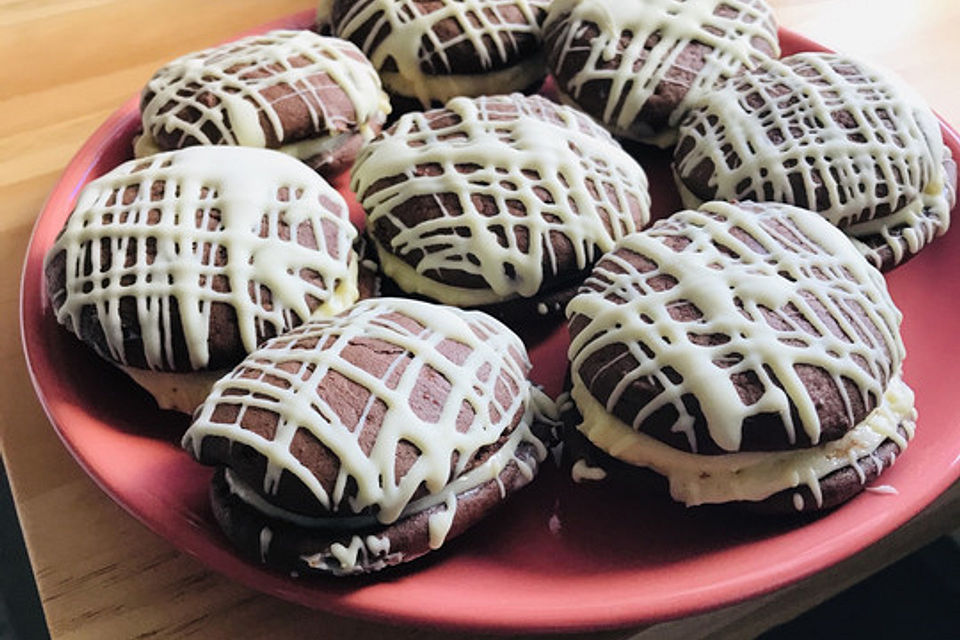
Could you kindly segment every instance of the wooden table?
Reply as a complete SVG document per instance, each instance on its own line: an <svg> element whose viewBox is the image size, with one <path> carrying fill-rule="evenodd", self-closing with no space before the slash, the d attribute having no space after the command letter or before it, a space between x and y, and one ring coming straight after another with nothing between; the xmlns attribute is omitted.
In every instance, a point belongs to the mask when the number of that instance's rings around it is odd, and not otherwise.
<svg viewBox="0 0 960 640"><path fill-rule="evenodd" d="M5 330L0 337L0 442L51 633L54 638L211 637L299 637L310 631L327 638L439 638L451 636L434 631L389 627L309 610L258 594L209 571L140 525L100 492L61 446L34 397L22 357L17 327L18 274L31 227L47 193L72 155L105 117L138 89L156 67L175 56L217 42L269 19L313 6L305 0L140 0L134 3L117 0L0 0L0 274L0 316ZM782 23L829 45L894 69L918 89L947 120L960 125L960 87L953 67L960 58L960 4L952 0L771 0ZM593 634L594 638L659 637L748 637L794 616L960 525L960 484L956 484L930 508L894 534L838 566L781 591L722 610L644 629Z"/></svg>

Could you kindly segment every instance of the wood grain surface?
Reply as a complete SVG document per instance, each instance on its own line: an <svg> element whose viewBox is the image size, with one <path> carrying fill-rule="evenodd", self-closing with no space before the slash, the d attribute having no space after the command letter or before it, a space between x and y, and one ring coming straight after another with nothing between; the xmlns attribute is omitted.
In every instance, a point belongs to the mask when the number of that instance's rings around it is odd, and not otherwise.
<svg viewBox="0 0 960 640"><path fill-rule="evenodd" d="M308 610L252 591L211 572L140 525L101 492L62 447L34 397L21 352L17 316L18 276L30 230L47 194L72 155L105 117L139 89L154 69L175 56L210 45L276 17L314 6L301 0L137 0L0 0L0 274L0 411L0 446L12 485L50 631L53 638L308 637L361 639L384 638L440 639L455 636L427 629L397 628ZM781 22L827 45L889 67L907 79L949 121L960 125L960 87L953 67L960 58L960 3L953 0L770 0ZM885 540L831 569L784 590L725 609L647 628L592 634L591 638L748 638L803 611L960 525L960 486L955 485L936 504Z"/></svg>

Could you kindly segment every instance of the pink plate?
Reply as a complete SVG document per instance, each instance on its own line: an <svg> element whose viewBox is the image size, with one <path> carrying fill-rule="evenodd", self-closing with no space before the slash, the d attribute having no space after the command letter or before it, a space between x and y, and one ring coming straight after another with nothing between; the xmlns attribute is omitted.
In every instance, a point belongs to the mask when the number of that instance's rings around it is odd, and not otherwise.
<svg viewBox="0 0 960 640"><path fill-rule="evenodd" d="M369 578L296 580L243 561L234 554L211 517L206 494L210 470L194 463L176 444L188 420L175 414L159 411L140 389L57 326L46 300L42 274L43 257L67 217L82 185L129 157L131 139L139 123L135 97L113 114L91 137L68 166L38 218L24 266L21 307L24 346L36 391L53 425L74 457L109 495L158 534L213 569L258 590L311 607L393 622L481 630L516 631L595 629L660 621L726 605L774 590L834 564L882 538L914 516L960 476L960 409L953 383L960 378L960 358L943 356L960 352L960 336L953 321L960 310L960 280L947 275L960 273L960 231L949 232L887 278L894 298L904 313L903 335L909 351L904 376L916 391L920 420L917 437L896 466L881 481L896 488L897 495L866 492L838 510L813 520L767 520L719 508L685 509L660 496L606 494L570 485L552 469L486 521L438 552L410 566ZM531 348L536 377L550 392L558 391L564 373L566 334L562 328ZM662 215L679 206L667 169L667 154L638 151L651 176L657 210ZM780 36L785 53L823 48L784 29ZM960 137L944 123L942 130L955 158L960 156ZM307 25L310 13L302 13L264 27Z"/></svg>

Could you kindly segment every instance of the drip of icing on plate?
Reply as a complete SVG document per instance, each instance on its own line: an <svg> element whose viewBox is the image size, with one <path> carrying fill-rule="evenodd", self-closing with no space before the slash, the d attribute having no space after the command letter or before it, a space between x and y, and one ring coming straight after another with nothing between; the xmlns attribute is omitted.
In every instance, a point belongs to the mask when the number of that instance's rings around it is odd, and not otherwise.
<svg viewBox="0 0 960 640"><path fill-rule="evenodd" d="M879 485L869 486L865 488L865 491L872 493L886 495L898 495L899 493L897 489L893 486L884 484L885 485Z"/></svg>
<svg viewBox="0 0 960 640"><path fill-rule="evenodd" d="M686 105L702 96L718 79L732 75L744 67L751 68L766 56L752 44L758 40L764 42L779 56L779 45L771 13L762 2L742 0L646 0L642 2L617 0L554 0L543 30L550 31L553 21L562 19L570 22L561 42L552 46L561 52L555 68L563 68L565 57L573 52L582 53L582 47L574 46L574 41L582 36L586 24L596 25L601 34L590 41L588 55L580 71L561 88L576 103L586 91L594 90L597 82L609 82L610 86L601 120L619 134L629 132L641 111L662 86L677 82L668 75L672 70L681 66L679 58L689 44L698 43L711 47L702 69L683 69L684 73L693 77L690 88L670 116L669 125L674 128L686 111ZM736 16L729 17L716 13L722 8L735 11Z"/></svg>
<svg viewBox="0 0 960 640"><path fill-rule="evenodd" d="M274 151L233 147L194 147L127 162L87 185L80 194L77 205L47 257L66 253L66 285L57 320L75 331L79 327L84 309L95 308L109 352L103 356L126 365L125 341L129 330L120 314L121 298L136 300L136 316L148 368L166 371L185 364L175 360L174 327L181 326L191 368L203 370L210 358L210 316L213 303L225 303L233 309L244 349L252 351L268 326L278 333L315 315L336 314L357 299L356 266L350 250L356 234L343 198L325 181L299 161ZM322 286L301 278L301 270L311 270L323 276ZM311 233L318 249L307 248L298 241L300 233ZM228 290L214 290L218 278L227 278ZM219 266L213 262L220 251L226 254L226 264ZM148 258L147 247L156 246L155 259ZM269 305L263 298L265 288L271 294Z"/></svg>
<svg viewBox="0 0 960 640"><path fill-rule="evenodd" d="M370 510L381 524L391 524L401 517L439 506L429 519L430 547L439 547L446 538L456 514L458 495L499 478L507 467L514 464L529 482L535 471L516 451L522 442L533 445L538 461L547 456L545 447L529 428L541 413L542 400L526 377L530 365L523 345L515 335L489 316L405 299L382 298L362 301L342 315L303 326L267 343L231 375L219 381L182 440L198 459L205 437L218 436L250 446L268 459L261 493L267 497L276 493L281 472L293 473L330 513L342 512L346 518ZM371 391L357 426L347 425L318 388L331 371ZM306 429L340 461L335 482L326 488L292 451L290 445L297 430ZM395 345L402 351L384 372L373 373L343 357L344 348L359 339ZM427 419L414 408L412 396L419 378L432 372L443 377L451 386L433 418ZM276 432L269 438L240 426L244 411L267 411L277 416ZM371 410L381 402L386 409L370 453L364 453L359 438ZM397 448L403 441L417 448L417 460L400 478L395 475ZM362 541L334 552L342 571L351 571L362 546L370 547ZM501 441L496 452L468 471L467 466L480 450ZM439 345L452 341L466 348L453 358L442 354ZM293 520L304 526L328 526L332 518L304 519L301 515ZM235 420L223 420L222 407L237 407ZM264 510L269 516L288 519L282 510ZM419 487L426 486L429 495L412 500ZM457 427L468 407L469 425ZM355 493L347 494L348 479L355 483ZM519 413L522 417L511 432L510 425ZM261 371L261 375L250 375L250 368ZM510 401L503 405L504 389ZM231 488L238 496L247 492ZM246 501L256 506L257 497Z"/></svg>
<svg viewBox="0 0 960 640"><path fill-rule="evenodd" d="M600 467L591 465L586 459L577 459L571 467L571 478L574 482L579 484L584 482L599 481L605 479L607 475L605 470Z"/></svg>
<svg viewBox="0 0 960 640"><path fill-rule="evenodd" d="M376 243L384 272L404 288L453 305L488 304L520 296L532 297L543 288L546 274L558 274L554 235L564 235L575 253L577 269L585 269L622 237L640 229L648 222L650 201L646 176L641 168L605 131L574 110L539 98L516 95L487 98L455 98L445 105L454 122L436 126L436 112L406 114L395 126L360 152L350 183L368 214L367 227L373 230L381 218L398 231L387 249ZM444 211L445 215L408 226L395 212L396 206L415 198L439 199L440 194L453 194L461 211ZM481 277L488 289L461 287L439 282L423 274L457 271ZM413 252L422 255L414 268L399 257ZM510 213L511 202L521 204L525 215ZM376 182L395 176L402 178L383 188ZM490 212L481 204L486 199L496 204ZM518 237L526 237L527 250L520 249ZM439 168L432 171L416 171L424 166Z"/></svg>
<svg viewBox="0 0 960 640"><path fill-rule="evenodd" d="M905 247L890 234L895 229L910 252L914 252L948 229L953 198L943 164L946 153L935 116L919 97L905 86L846 56L803 52L778 61L768 61L756 72L742 74L723 84L691 109L691 115L681 126L676 174L681 181L707 162L715 168L707 184L718 199L747 199L797 203L802 196L807 205L854 237L880 235L899 263ZM880 264L877 251L859 243L862 252L875 264ZM696 195L683 187L686 206L697 206Z"/></svg>
<svg viewBox="0 0 960 640"><path fill-rule="evenodd" d="M149 139L157 140L159 132L180 132L180 140L186 144L225 144L258 147L269 146L268 130L274 140L300 158L324 151L325 147L301 142L294 146L298 132L285 130L277 105L285 105L287 98L277 100L277 91L292 91L291 96L308 112L312 130L335 136L340 132L355 129L369 140L375 132L371 125L382 123L390 111L389 100L381 89L380 78L355 44L335 38L323 37L306 30L277 30L186 55L161 68L146 85L145 93L154 95L142 108L142 122ZM355 114L335 113L328 109L325 95L331 91L346 94Z"/></svg>

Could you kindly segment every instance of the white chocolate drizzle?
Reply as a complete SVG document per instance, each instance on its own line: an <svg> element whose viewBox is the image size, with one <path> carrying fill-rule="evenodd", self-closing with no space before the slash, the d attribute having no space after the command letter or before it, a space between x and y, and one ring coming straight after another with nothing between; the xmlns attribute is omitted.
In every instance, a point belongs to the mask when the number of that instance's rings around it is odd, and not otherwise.
<svg viewBox="0 0 960 640"><path fill-rule="evenodd" d="M649 219L650 202L644 170L606 132L577 111L542 99L516 95L452 100L445 107L455 122L431 128L439 112L405 114L396 125L361 151L352 174L351 186L368 214L367 225L372 231L381 219L399 230L386 247L375 241L384 272L408 292L420 293L452 305L477 305L536 295L559 270L553 235L566 236L575 254L576 269L586 269L620 238L643 227ZM434 198L445 214L407 227L395 212L396 207L415 198ZM441 282L428 274L455 271L480 277L488 288L469 288ZM445 210L442 194L455 196L460 212ZM414 268L399 257L415 251L423 254ZM400 176L390 185L371 193L378 180ZM521 233L528 238L526 250L521 250L517 238ZM525 214L511 214L510 205L520 203ZM494 201L493 211L485 210L483 200ZM432 171L417 171L424 166L440 167Z"/></svg>
<svg viewBox="0 0 960 640"><path fill-rule="evenodd" d="M766 63L758 70L732 78L691 108L691 115L681 126L675 174L686 196L685 206L695 206L696 197L683 182L703 163L710 162L715 169L706 186L715 199L742 199L787 202L815 210L854 237L879 236L899 263L906 251L914 253L947 230L954 196L943 162L950 152L945 148L935 116L917 95L892 77L888 77L851 58L835 54L805 53ZM874 265L880 264L879 248L857 245Z"/></svg>
<svg viewBox="0 0 960 640"><path fill-rule="evenodd" d="M387 88L396 93L418 99L425 108L435 101L443 102L458 95L479 95L511 92L525 89L544 76L546 71L539 54L526 59L519 58L518 35L532 35L539 41L540 25L549 2L545 0L440 0L432 6L412 0L359 0L352 3L332 29L338 36L355 42L370 58ZM460 72L449 54L450 48L466 46L476 55L484 74ZM440 39L438 25L453 21L463 33L447 40ZM318 9L318 19L323 21L332 19L332 10L324 0ZM439 58L443 68L424 70L432 51ZM518 10L523 19L518 22L503 15L503 8ZM484 81L485 74L493 74L496 82ZM367 35L361 41L361 29Z"/></svg>
<svg viewBox="0 0 960 640"><path fill-rule="evenodd" d="M802 494L799 492L795 492L792 496L792 502L795 510L799 512L803 511L805 505L805 501Z"/></svg>
<svg viewBox="0 0 960 640"><path fill-rule="evenodd" d="M143 151L160 139L159 132L179 132L179 146L199 144L225 144L257 147L282 146L300 159L324 152L326 141L348 131L361 133L367 139L372 138L390 111L389 100L381 89L380 80L371 64L354 44L335 38L323 37L306 30L276 30L186 55L161 68L147 84L144 93L153 97L142 106L143 129L148 135L137 146ZM277 105L295 98L309 116L309 126L299 131L286 131ZM352 106L353 113L328 108L331 92L345 95ZM322 138L319 142L302 142L303 135Z"/></svg>
<svg viewBox="0 0 960 640"><path fill-rule="evenodd" d="M437 549L443 544L452 526L456 512L457 506L457 497L453 494L448 492L443 509L436 512L430 515L428 520L429 538L429 544L431 549ZM501 483L501 497L503 497L503 487ZM499 483L499 475L495 478Z"/></svg>
<svg viewBox="0 0 960 640"><path fill-rule="evenodd" d="M337 542L333 543L329 548L314 554L300 556L301 560L308 566L315 569L323 569L329 571L335 575L349 575L369 571L377 571L389 565L396 564L402 560L402 554L396 553L390 554L390 540L385 537L352 535L347 545Z"/></svg>
<svg viewBox="0 0 960 640"><path fill-rule="evenodd" d="M121 321L120 300L131 296L136 302L136 316L148 368L158 370L206 367L210 354L210 314L213 303L225 303L233 309L244 349L251 352L269 327L278 333L313 316L338 313L357 299L356 266L351 247L356 234L343 198L318 175L296 160L272 150L222 147L193 147L123 164L85 187L61 235L46 256L48 260L64 251L66 255L66 283L64 292L50 292L58 304L57 321L77 332L84 308L94 308L104 334L110 360L127 365L124 343L129 328ZM175 324L181 325L190 362L175 362L173 333ZM306 231L309 224L317 249L301 245L297 233ZM323 277L322 287L301 277L301 270L313 270ZM213 290L218 275L228 280L229 291ZM219 250L227 254L226 265L213 264ZM156 258L148 259L147 246L155 243ZM332 244L327 243L325 226L334 229ZM262 297L264 287L271 293L269 305ZM124 266L128 254L136 256L131 265ZM178 317L174 317L171 302L177 302ZM311 311L310 299L319 304Z"/></svg>
<svg viewBox="0 0 960 640"><path fill-rule="evenodd" d="M858 425L841 438L809 448L780 452L742 452L711 456L682 452L632 428L612 415L583 388L575 384L573 394L584 419L578 427L594 444L614 457L634 465L650 468L668 479L672 498L689 506L738 501L760 501L781 491L804 486L811 491L815 504L822 505L823 499L820 481L832 472L849 465L851 458L858 459L871 455L887 440L894 442L902 453L914 435L916 416L913 391L898 376L891 380L880 404ZM805 505L799 493L793 493L794 508L801 511ZM901 427L907 437L900 434Z"/></svg>
<svg viewBox="0 0 960 640"><path fill-rule="evenodd" d="M260 561L265 563L269 550L273 535L272 531L267 525L261 528L259 536L259 553Z"/></svg>
<svg viewBox="0 0 960 640"><path fill-rule="evenodd" d="M610 83L604 112L592 114L617 134L666 146L672 143L672 136L662 137L659 132L636 123L642 110L664 87L689 82L689 89L669 116L668 127L675 127L684 114L688 105L708 92L717 80L734 74L744 67L749 68L768 57L753 44L762 40L778 56L780 50L772 14L764 2L755 0L553 0L543 32L550 34L551 64L554 73L563 68L567 55L583 53L583 47L576 42L590 24L596 25L600 34L589 42L587 58L580 71L558 88L574 103L582 102L585 92L597 91L597 82ZM679 57L692 42L711 47L701 68L688 67ZM718 15L717 10L735 12L735 16ZM558 40L553 41L552 30L559 30Z"/></svg>
<svg viewBox="0 0 960 640"><path fill-rule="evenodd" d="M443 543L456 512L458 495L497 479L512 464L528 482L536 471L517 451L522 443L531 444L538 462L546 456L546 448L529 429L540 413L531 383L525 377L531 366L519 338L488 315L403 299L384 298L363 300L339 316L305 325L267 343L232 373L218 383L183 438L183 446L199 459L204 437L219 436L254 448L268 459L263 488L265 498L248 489L230 489L263 513L305 526L328 527L334 521L374 516L383 526L440 504L443 509L430 516L430 546L435 547ZM276 490L281 471L291 472L332 516L310 519L264 505ZM357 425L347 425L318 389L331 371L371 391ZM340 461L333 489L324 486L289 448L295 432L306 429ZM344 348L358 340L383 342L401 349L382 376L365 370L343 357ZM451 386L432 420L418 414L411 397L421 375L438 374ZM269 411L277 416L276 431L271 439L240 426L245 411ZM361 450L360 436L375 402L386 406L382 421L369 454ZM402 441L414 445L420 454L401 478L394 475L397 450ZM468 348L459 363L440 352L440 344L452 341ZM353 545L335 551L343 567L349 567L357 552ZM481 449L501 441L497 450L480 463L466 469ZM214 413L225 405L239 408L235 420L225 422ZM467 406L474 413L469 424L456 427ZM421 486L429 491L426 496L411 500ZM519 413L520 420L504 439L505 433ZM355 486L354 493L347 493L348 478Z"/></svg>
<svg viewBox="0 0 960 640"><path fill-rule="evenodd" d="M696 398L711 440L723 451L740 451L743 422L754 415L778 414L789 442L796 442L800 428L814 445L821 440L817 403L802 382L798 367L816 367L828 373L845 404L850 425L855 423L845 380L853 383L866 406L870 397L878 401L891 378L898 372L905 352L899 333L901 316L889 296L883 278L860 255L844 235L815 214L787 205L767 206L711 202L697 210L677 213L646 231L626 238L615 252L606 255L566 310L569 318L588 322L570 344L575 399L582 412L581 400L592 391L602 369L589 380L581 379L582 364L594 354L616 343L626 346L622 356L635 362L605 398L605 410L612 412L635 381L650 380L661 391L636 413L631 429L639 429L647 418L668 405L677 415L672 431L685 434L691 452L699 451L693 427L697 416L683 401L688 394ZM762 395L746 405L735 381L746 374L762 384ZM685 322L673 318L672 308L691 304L700 315ZM642 273L631 259L640 256L655 265ZM711 345L700 337L722 335L722 342ZM665 242L682 239L683 249L673 250ZM794 307L803 319L792 319L786 309ZM775 314L777 327L763 314Z"/></svg>

